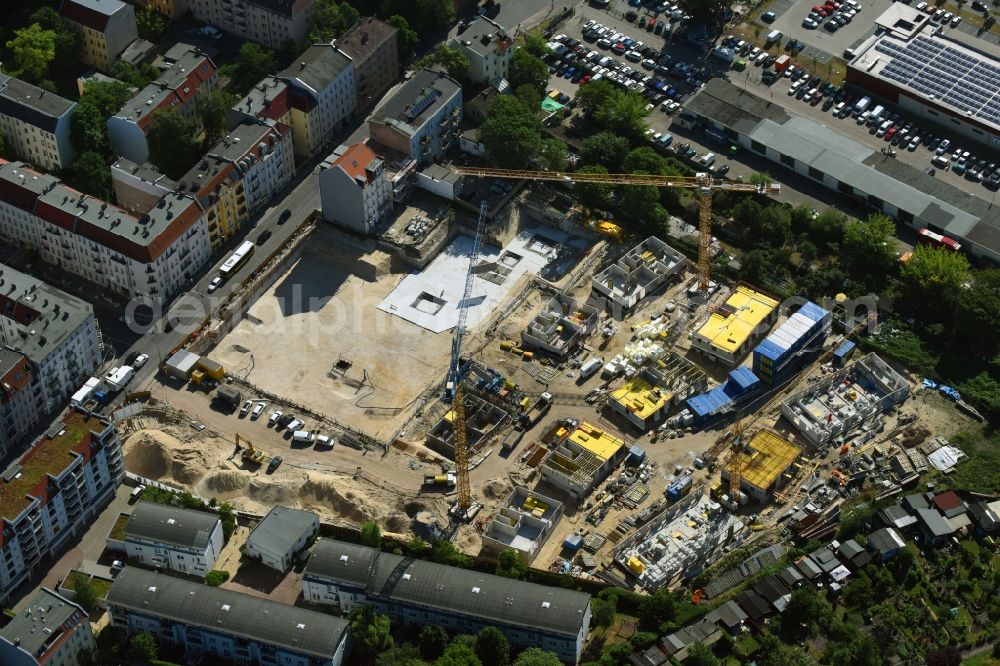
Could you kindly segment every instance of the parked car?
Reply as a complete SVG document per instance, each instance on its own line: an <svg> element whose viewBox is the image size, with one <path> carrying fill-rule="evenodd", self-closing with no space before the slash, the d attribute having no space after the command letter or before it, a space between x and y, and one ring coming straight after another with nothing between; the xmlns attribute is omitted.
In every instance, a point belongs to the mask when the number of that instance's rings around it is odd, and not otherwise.
<svg viewBox="0 0 1000 666"><path fill-rule="evenodd" d="M266 402L257 402L252 411L251 416L251 420L257 420L262 414L266 406Z"/></svg>
<svg viewBox="0 0 1000 666"><path fill-rule="evenodd" d="M253 407L253 400L245 400L242 405L239 414L240 417L246 417L250 412Z"/></svg>
<svg viewBox="0 0 1000 666"><path fill-rule="evenodd" d="M773 23L777 18L776 14L772 11L765 11L761 16L761 20L767 23Z"/></svg>
<svg viewBox="0 0 1000 666"><path fill-rule="evenodd" d="M267 474L273 474L283 462L283 458L280 456L275 456L271 458L266 471Z"/></svg>
<svg viewBox="0 0 1000 666"><path fill-rule="evenodd" d="M280 410L274 410L270 415L268 421L268 426L273 426L277 424L281 420L283 416L283 412Z"/></svg>
<svg viewBox="0 0 1000 666"><path fill-rule="evenodd" d="M212 280L207 287L207 293L212 293L216 290L222 285L224 280L221 276L217 276Z"/></svg>

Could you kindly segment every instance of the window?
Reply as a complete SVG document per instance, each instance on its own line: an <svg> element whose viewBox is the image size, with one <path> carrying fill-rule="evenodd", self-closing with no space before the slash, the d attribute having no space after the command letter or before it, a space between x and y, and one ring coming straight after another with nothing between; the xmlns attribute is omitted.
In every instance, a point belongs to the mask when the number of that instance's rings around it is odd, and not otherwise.
<svg viewBox="0 0 1000 666"><path fill-rule="evenodd" d="M811 166L808 169L808 175L812 178L819 181L823 181L825 175L821 171Z"/></svg>
<svg viewBox="0 0 1000 666"><path fill-rule="evenodd" d="M780 154L780 162L785 165L794 168L794 158L788 155Z"/></svg>

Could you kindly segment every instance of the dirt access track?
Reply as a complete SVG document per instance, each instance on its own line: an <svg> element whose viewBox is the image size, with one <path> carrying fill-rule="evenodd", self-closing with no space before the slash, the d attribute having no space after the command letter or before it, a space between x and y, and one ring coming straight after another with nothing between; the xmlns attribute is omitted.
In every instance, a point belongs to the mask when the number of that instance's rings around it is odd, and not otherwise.
<svg viewBox="0 0 1000 666"><path fill-rule="evenodd" d="M216 347L210 354L231 373L275 395L288 397L316 412L383 440L390 439L410 415L416 398L431 385L444 379L452 332L434 334L400 318L378 310L377 306L409 272L385 253L357 244L341 234L320 227L314 232L301 259L252 306L244 319Z"/></svg>

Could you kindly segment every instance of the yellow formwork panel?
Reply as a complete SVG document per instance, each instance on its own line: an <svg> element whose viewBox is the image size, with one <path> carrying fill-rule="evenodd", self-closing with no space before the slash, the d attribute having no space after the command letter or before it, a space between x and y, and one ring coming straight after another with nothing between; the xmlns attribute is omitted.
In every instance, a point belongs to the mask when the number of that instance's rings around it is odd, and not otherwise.
<svg viewBox="0 0 1000 666"><path fill-rule="evenodd" d="M569 440L577 444L602 460L608 460L614 457L624 445L623 441L588 423L584 422L570 435Z"/></svg>
<svg viewBox="0 0 1000 666"><path fill-rule="evenodd" d="M749 453L742 454L742 466L741 475L744 482L763 491L770 489L785 472L790 468L801 453L802 449L771 431L763 430L754 435L748 445Z"/></svg>
<svg viewBox="0 0 1000 666"><path fill-rule="evenodd" d="M713 346L725 352L733 352L740 348L759 325L768 319L778 305L778 301L741 285L727 298L726 305L733 310L727 317L718 312L712 314L697 332L698 336L706 340Z"/></svg>
<svg viewBox="0 0 1000 666"><path fill-rule="evenodd" d="M658 389L640 377L635 377L627 382L622 386L612 392L611 399L622 405L625 410L636 414L639 418L646 420L655 414L670 402L672 394L662 389Z"/></svg>

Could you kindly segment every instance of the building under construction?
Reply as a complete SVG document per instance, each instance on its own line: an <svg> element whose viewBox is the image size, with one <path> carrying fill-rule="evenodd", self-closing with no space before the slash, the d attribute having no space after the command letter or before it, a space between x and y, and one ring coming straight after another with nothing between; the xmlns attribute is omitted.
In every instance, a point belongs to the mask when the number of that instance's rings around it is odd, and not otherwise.
<svg viewBox="0 0 1000 666"><path fill-rule="evenodd" d="M541 465L540 470L541 479L553 487L569 494L578 499L585 497L609 475L611 471L623 461L627 453L627 448L624 441L584 421L574 430L568 433L550 452Z"/></svg>
<svg viewBox="0 0 1000 666"><path fill-rule="evenodd" d="M903 402L909 394L909 385L903 377L876 355L872 353L826 377L820 382L786 400L781 407L782 415L808 440L815 445L828 445L845 441L850 437L852 431L862 426L865 422L886 410Z"/></svg>
<svg viewBox="0 0 1000 666"><path fill-rule="evenodd" d="M608 311L617 318L622 318L642 301L666 283L669 278L682 272L689 262L684 255L654 236L650 236L617 261L593 277L592 286L594 293L606 299Z"/></svg>
<svg viewBox="0 0 1000 666"><path fill-rule="evenodd" d="M642 431L647 431L664 422L671 410L707 387L707 374L684 358L672 352L668 353L611 393L608 403L611 410Z"/></svg>
<svg viewBox="0 0 1000 666"><path fill-rule="evenodd" d="M769 430L761 430L755 434L740 455L741 490L752 500L762 504L769 501L773 492L785 486L790 479L796 461L802 452L801 447L795 445ZM724 467L721 474L724 486L728 487L730 480L729 469Z"/></svg>
<svg viewBox="0 0 1000 666"><path fill-rule="evenodd" d="M562 517L562 503L556 500L531 490L521 487L515 487L505 504L493 517L482 535L482 544L484 549L495 554L509 548L515 549L526 563L531 563Z"/></svg>
<svg viewBox="0 0 1000 666"><path fill-rule="evenodd" d="M582 304L562 293L558 293L528 325L521 334L522 344L525 348L548 352L558 357L562 358L573 352L594 329L597 323L597 308L587 304Z"/></svg>
<svg viewBox="0 0 1000 666"><path fill-rule="evenodd" d="M509 422L511 417L507 411L466 391L464 395L468 451L473 452L478 451L482 444ZM428 447L444 455L450 459L454 459L454 431L453 422L455 417L454 410L449 410L427 434L426 443Z"/></svg>
<svg viewBox="0 0 1000 666"><path fill-rule="evenodd" d="M625 571L636 579L642 587L652 592L678 578L688 579L695 576L726 552L738 546L747 532L745 525L739 518L722 509L721 505L707 498L700 491L696 491L668 508L614 548L614 561Z"/></svg>
<svg viewBox="0 0 1000 666"><path fill-rule="evenodd" d="M744 358L756 341L766 333L777 317L779 301L757 290L745 285L738 285L723 304L710 309L707 319L698 327L691 340L692 349L726 365L736 365Z"/></svg>

